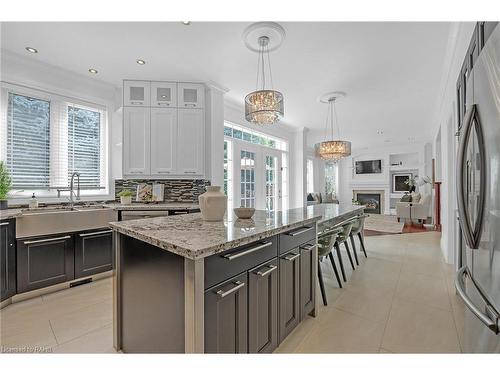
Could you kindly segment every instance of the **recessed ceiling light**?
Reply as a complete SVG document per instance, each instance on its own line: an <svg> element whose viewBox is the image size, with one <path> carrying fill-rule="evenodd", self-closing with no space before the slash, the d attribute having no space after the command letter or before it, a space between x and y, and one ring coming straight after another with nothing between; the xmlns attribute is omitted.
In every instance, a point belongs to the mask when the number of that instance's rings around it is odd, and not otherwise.
<svg viewBox="0 0 500 375"><path fill-rule="evenodd" d="M389 143L392 141L389 139L384 140L385 143Z"/></svg>
<svg viewBox="0 0 500 375"><path fill-rule="evenodd" d="M143 60L141 59L137 59L139 60L136 60L137 64L141 65L145 65L147 63Z"/></svg>
<svg viewBox="0 0 500 375"><path fill-rule="evenodd" d="M182 24L185 25L190 25L191 23L191 21L182 21Z"/></svg>
<svg viewBox="0 0 500 375"><path fill-rule="evenodd" d="M384 131L379 129L378 131L377 129L377 134L380 135L384 134Z"/></svg>
<svg viewBox="0 0 500 375"><path fill-rule="evenodd" d="M91 67L88 71L93 74L97 74L98 72L96 69L92 68Z"/></svg>
<svg viewBox="0 0 500 375"><path fill-rule="evenodd" d="M38 53L38 50L32 47L26 47L26 50L31 53Z"/></svg>

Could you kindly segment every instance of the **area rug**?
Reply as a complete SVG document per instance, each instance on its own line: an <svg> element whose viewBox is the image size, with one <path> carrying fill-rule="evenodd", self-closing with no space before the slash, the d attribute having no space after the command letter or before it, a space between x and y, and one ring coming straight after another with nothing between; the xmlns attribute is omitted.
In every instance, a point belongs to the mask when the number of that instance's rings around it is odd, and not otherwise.
<svg viewBox="0 0 500 375"><path fill-rule="evenodd" d="M403 233L404 222L398 222L396 216L394 215L368 214L370 216L366 218L364 227L365 231L379 232L396 234Z"/></svg>

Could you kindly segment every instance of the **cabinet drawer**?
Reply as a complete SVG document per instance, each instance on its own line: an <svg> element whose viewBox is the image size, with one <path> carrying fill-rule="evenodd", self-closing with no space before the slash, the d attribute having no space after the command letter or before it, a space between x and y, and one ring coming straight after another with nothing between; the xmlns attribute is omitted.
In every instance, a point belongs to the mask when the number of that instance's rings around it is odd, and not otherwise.
<svg viewBox="0 0 500 375"><path fill-rule="evenodd" d="M306 226L299 227L279 235L280 245L280 255L305 243L315 239L316 233L316 227L314 223Z"/></svg>
<svg viewBox="0 0 500 375"><path fill-rule="evenodd" d="M216 284L228 279L238 274L265 262L277 256L277 237L274 236L218 254L205 258L205 289L209 288Z"/></svg>

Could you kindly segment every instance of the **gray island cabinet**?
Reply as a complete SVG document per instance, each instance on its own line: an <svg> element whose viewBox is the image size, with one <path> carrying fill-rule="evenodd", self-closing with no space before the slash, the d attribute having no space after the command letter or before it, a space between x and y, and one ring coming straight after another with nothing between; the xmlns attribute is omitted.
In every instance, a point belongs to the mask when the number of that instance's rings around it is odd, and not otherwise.
<svg viewBox="0 0 500 375"><path fill-rule="evenodd" d="M230 212L223 222L204 222L199 214L153 218L111 223L114 233L114 247L116 254L116 268L114 276L114 345L116 349L128 353L272 353L306 315L317 316L316 286L317 280L317 223L340 222L361 213L363 206L342 206L330 204L274 212L256 211L252 220L238 220Z"/></svg>

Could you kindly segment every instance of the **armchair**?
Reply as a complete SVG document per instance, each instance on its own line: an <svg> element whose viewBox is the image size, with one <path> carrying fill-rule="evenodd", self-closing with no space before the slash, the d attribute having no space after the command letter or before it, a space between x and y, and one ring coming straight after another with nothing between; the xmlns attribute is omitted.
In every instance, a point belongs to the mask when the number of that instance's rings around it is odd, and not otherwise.
<svg viewBox="0 0 500 375"><path fill-rule="evenodd" d="M396 211L398 222L401 218L404 219L410 219L424 220L429 217L431 198L429 194L424 194L417 202L417 200L410 202L397 202L396 207Z"/></svg>

